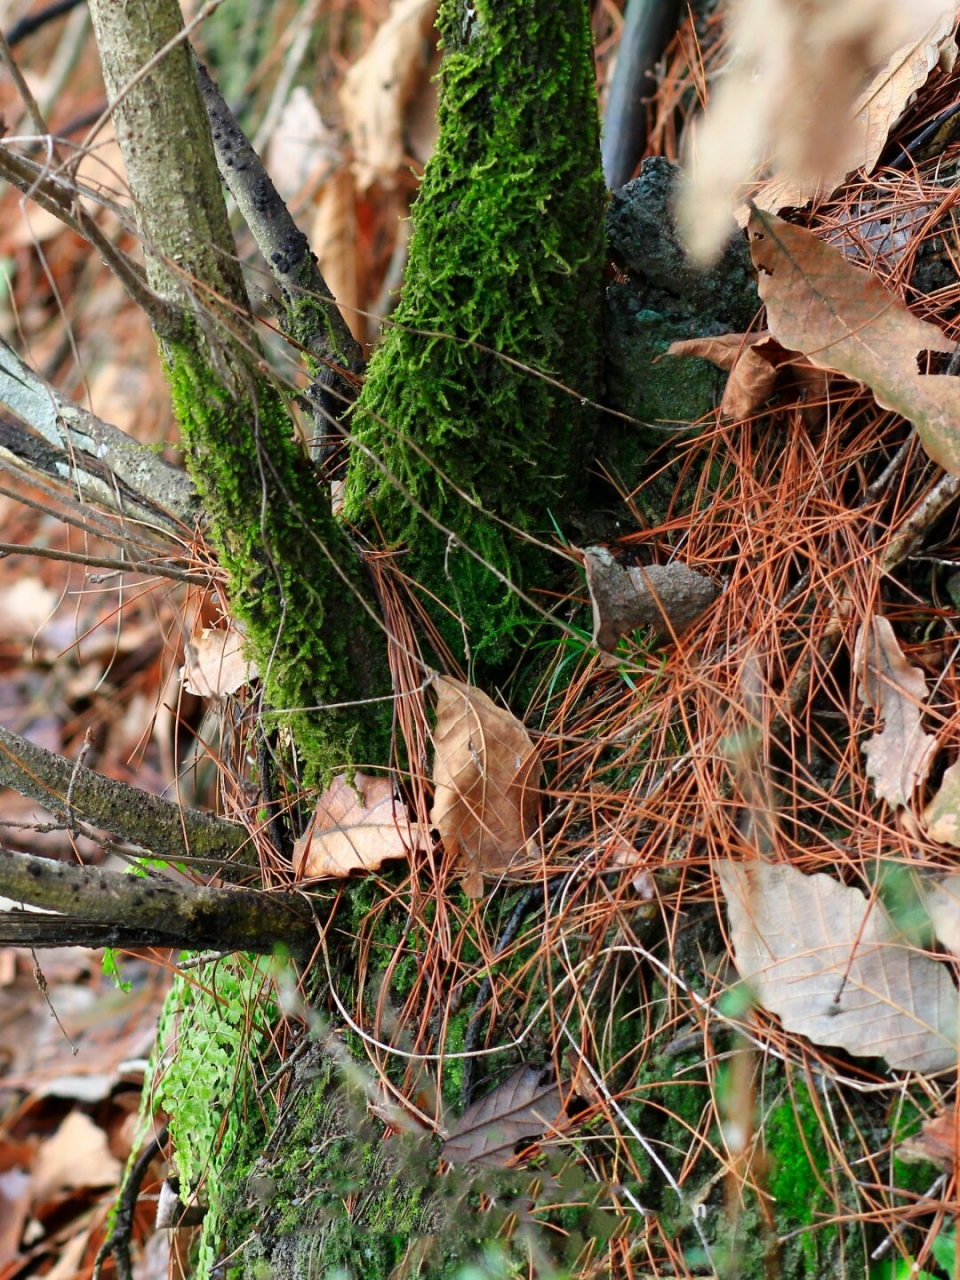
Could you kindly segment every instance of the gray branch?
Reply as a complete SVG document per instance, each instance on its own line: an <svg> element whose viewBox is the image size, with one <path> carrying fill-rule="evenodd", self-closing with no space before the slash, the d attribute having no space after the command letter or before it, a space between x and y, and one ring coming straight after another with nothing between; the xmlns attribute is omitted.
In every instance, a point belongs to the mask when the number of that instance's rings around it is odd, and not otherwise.
<svg viewBox="0 0 960 1280"><path fill-rule="evenodd" d="M220 175L238 207L280 291L284 309L284 331L302 348L312 375L318 379L309 392L322 423L336 422L355 395L355 388L342 372L359 373L364 367L362 348L353 336L313 256L306 236L297 226L260 159L204 66L198 64L200 88L210 125Z"/></svg>
<svg viewBox="0 0 960 1280"><path fill-rule="evenodd" d="M118 429L65 398L56 388L29 368L10 346L0 340L0 404L41 438L37 439L25 432L18 434L7 424L0 447L26 469L52 476L78 489L86 498L124 514L168 529L192 525L199 511L198 498L190 478Z"/></svg>
<svg viewBox="0 0 960 1280"><path fill-rule="evenodd" d="M68 946L71 939L83 938L81 945L165 945L188 949L244 950L270 954L279 944L298 955L309 955L317 940L316 925L305 901L300 895L239 889L217 889L178 884L155 874L146 878L96 868L73 865L0 848L0 883L6 896L15 901L66 914L62 916L15 912L0 913L0 944L15 937L17 946Z"/></svg>
<svg viewBox="0 0 960 1280"><path fill-rule="evenodd" d="M248 838L246 830L239 825L179 805L101 775L38 746L0 726L0 783L66 817L68 821L78 820L165 859L202 858L224 863L235 857ZM0 892L12 895L0 878Z"/></svg>

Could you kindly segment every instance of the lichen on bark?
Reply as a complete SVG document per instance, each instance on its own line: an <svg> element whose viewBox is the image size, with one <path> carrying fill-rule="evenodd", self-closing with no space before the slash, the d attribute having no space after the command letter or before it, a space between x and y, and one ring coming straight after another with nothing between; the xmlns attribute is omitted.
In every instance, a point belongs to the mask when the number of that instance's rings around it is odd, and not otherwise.
<svg viewBox="0 0 960 1280"><path fill-rule="evenodd" d="M401 301L370 370L350 426L356 442L344 506L349 519L374 523L391 545L404 549L403 570L451 610L434 609L434 618L451 649L461 650L461 617L474 655L497 658L517 626L535 616L502 577L528 594L556 586L560 561L521 537L524 533L548 540L583 494L594 425L589 400L597 394L604 188L599 166L598 124L590 30L583 0L479 0L471 7L443 0L438 19L446 54L442 65L438 145L426 169L414 213L409 265ZM462 548L469 547L503 575L488 570Z"/></svg>

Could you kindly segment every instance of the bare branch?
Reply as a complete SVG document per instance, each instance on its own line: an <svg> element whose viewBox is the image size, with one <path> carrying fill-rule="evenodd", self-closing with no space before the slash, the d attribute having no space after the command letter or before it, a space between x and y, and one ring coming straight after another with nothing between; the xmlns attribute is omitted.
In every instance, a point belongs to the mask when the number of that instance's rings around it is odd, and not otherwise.
<svg viewBox="0 0 960 1280"><path fill-rule="evenodd" d="M363 355L317 265L305 234L299 229L258 156L205 67L198 63L199 84L211 129L218 168L280 290L285 313L284 330L303 350L317 380L309 395L318 407L322 434L329 422L338 420L345 406L352 401L357 390L342 372L359 373L364 367Z"/></svg>
<svg viewBox="0 0 960 1280"><path fill-rule="evenodd" d="M0 783L56 812L66 812L69 791L71 813L97 828L165 858L176 859L181 856L200 856L228 861L248 839L244 827L177 804L103 776L44 749L4 728L0 728Z"/></svg>
<svg viewBox="0 0 960 1280"><path fill-rule="evenodd" d="M209 575L193 573L188 570L160 561L127 560L81 553L74 553L54 548L0 542L0 559L20 555L80 564L88 568L103 568L118 573L134 573L165 578L202 586L209 585Z"/></svg>
<svg viewBox="0 0 960 1280"><path fill-rule="evenodd" d="M30 369L10 346L0 340L0 403L42 437L54 451L45 453L38 468L69 483L87 497L114 510L169 529L193 524L200 507L191 479L117 428L65 398L55 387ZM2 444L27 465L37 470L38 456L24 441L21 454L8 436Z"/></svg>
<svg viewBox="0 0 960 1280"><path fill-rule="evenodd" d="M242 889L216 889L179 884L158 875L144 877L65 863L0 848L0 883L7 898L47 910L65 912L65 917L14 912L0 913L0 942L7 928L18 940L17 945L67 946L66 937L91 936L90 927L99 925L113 931L110 942L100 941L99 945L165 945L191 949L245 950L270 953L280 944L299 954L310 953L317 940L316 926L304 899L298 894L261 892Z"/></svg>

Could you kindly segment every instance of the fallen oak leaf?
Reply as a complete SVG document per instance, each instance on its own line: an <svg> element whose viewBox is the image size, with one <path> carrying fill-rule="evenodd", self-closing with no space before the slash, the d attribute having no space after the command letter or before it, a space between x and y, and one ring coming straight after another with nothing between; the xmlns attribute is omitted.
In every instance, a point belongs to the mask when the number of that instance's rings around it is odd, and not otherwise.
<svg viewBox="0 0 960 1280"><path fill-rule="evenodd" d="M926 680L922 670L909 664L887 619L877 616L858 630L853 664L860 675L859 696L885 723L882 731L874 734L863 745L867 763L867 773L874 781L876 794L896 809L908 806L912 793L928 772L936 746L936 739L921 730L922 709L927 696Z"/></svg>
<svg viewBox="0 0 960 1280"><path fill-rule="evenodd" d="M393 784L390 778L369 776L357 771L351 784L346 773L337 775L318 801L313 817L305 835L295 842L293 857L294 874L299 878L345 877L356 871L375 871L387 859L407 857L423 843L418 826L409 822L405 806L395 797Z"/></svg>
<svg viewBox="0 0 960 1280"><path fill-rule="evenodd" d="M920 1133L907 1139L896 1148L896 1156L909 1164L928 1160L945 1172L952 1172L960 1159L960 1132L957 1108L952 1105L923 1122Z"/></svg>
<svg viewBox="0 0 960 1280"><path fill-rule="evenodd" d="M784 208L802 208L815 198L828 199L851 174L860 169L869 174L874 170L891 132L914 96L938 65L949 73L956 59L957 47L953 34L956 23L956 8L946 8L930 30L895 50L852 105L845 143L828 169L814 178L800 179L778 173L760 183L751 194L752 204L773 214ZM741 226L747 222L750 207L744 204L736 213Z"/></svg>
<svg viewBox="0 0 960 1280"><path fill-rule="evenodd" d="M956 1067L958 1058L958 1000L948 967L910 946L879 902L822 874L805 876L790 864L721 861L717 872L727 908L736 966L761 1007L778 1016L785 1028L821 1045L840 1047L857 1056L884 1058L893 1069L936 1072Z"/></svg>
<svg viewBox="0 0 960 1280"><path fill-rule="evenodd" d="M868 78L910 41L931 39L931 30L949 6L941 0L830 0L739 0L730 6L728 30L730 57L710 101L703 125L687 132L688 179L680 201L680 220L690 252L704 263L712 259L732 230L732 212L744 188L766 160L781 172L815 180L834 173L856 143L856 127L850 112Z"/></svg>
<svg viewBox="0 0 960 1280"><path fill-rule="evenodd" d="M495 875L511 869L519 856L526 853L536 827L542 769L539 755L520 720L476 688L444 675L432 680L438 695L434 769L435 796L430 821L440 834L448 855L465 863L464 893L473 898L483 896L483 875Z"/></svg>
<svg viewBox="0 0 960 1280"><path fill-rule="evenodd" d="M200 697L223 697L236 691L256 678L258 673L256 664L248 660L244 653L245 639L235 628L205 628L186 645L186 659L182 672L185 691Z"/></svg>
<svg viewBox="0 0 960 1280"><path fill-rule="evenodd" d="M749 221L752 258L759 274L758 290L766 306L769 330L785 347L805 354L816 367L840 373L867 385L880 406L897 412L913 424L929 457L951 474L960 476L960 380L946 375L920 374L916 363L922 351L953 352L955 345L937 326L918 318L873 274L848 262L840 250L827 244L808 231L754 208Z"/></svg>
<svg viewBox="0 0 960 1280"><path fill-rule="evenodd" d="M960 874L946 876L925 886L923 896L924 905L930 917L938 942L950 952L956 960L960 960Z"/></svg>
<svg viewBox="0 0 960 1280"><path fill-rule="evenodd" d="M929 837L936 842L960 848L960 759L946 769L938 789L924 811L923 818Z"/></svg>
<svg viewBox="0 0 960 1280"><path fill-rule="evenodd" d="M508 1164L520 1143L554 1131L564 1113L564 1098L569 1092L569 1084L543 1083L544 1069L524 1065L516 1069L494 1090L468 1106L452 1129L441 1150L441 1157L451 1164L473 1163L503 1167Z"/></svg>

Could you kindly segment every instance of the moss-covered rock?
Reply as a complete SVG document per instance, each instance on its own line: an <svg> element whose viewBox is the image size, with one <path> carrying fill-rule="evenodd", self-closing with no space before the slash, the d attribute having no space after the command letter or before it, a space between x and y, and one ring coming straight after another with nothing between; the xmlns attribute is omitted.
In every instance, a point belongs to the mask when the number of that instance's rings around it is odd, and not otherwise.
<svg viewBox="0 0 960 1280"><path fill-rule="evenodd" d="M357 444L347 484L345 514L379 528L389 545L405 550L401 567L444 605L432 614L450 648L462 652L462 617L474 657L497 657L513 627L534 615L516 596L515 585L529 593L555 586L558 562L515 532L551 537L551 515L561 525L583 489L595 424L587 400L597 395L604 191L599 165L598 128L590 29L583 0L476 0L472 6L442 0L439 23L446 52L441 74L440 135L413 213L414 228L403 297L375 358L351 425Z"/></svg>
<svg viewBox="0 0 960 1280"><path fill-rule="evenodd" d="M612 195L605 221L611 256L622 273L607 287L604 309L604 372L607 400L610 406L639 420L636 424L608 417L601 428L597 446L598 462L627 489L633 490L651 470L661 470L675 434L704 417L718 403L726 377L715 365L697 358L663 358L672 341L747 330L760 305L745 237L735 238L715 266L704 272L689 264L672 215L681 169L660 157L644 161L639 176ZM638 500L651 522L658 523L665 515L648 493ZM677 476L671 472L659 485L664 507L672 495ZM647 464L654 450L661 450L650 469Z"/></svg>

